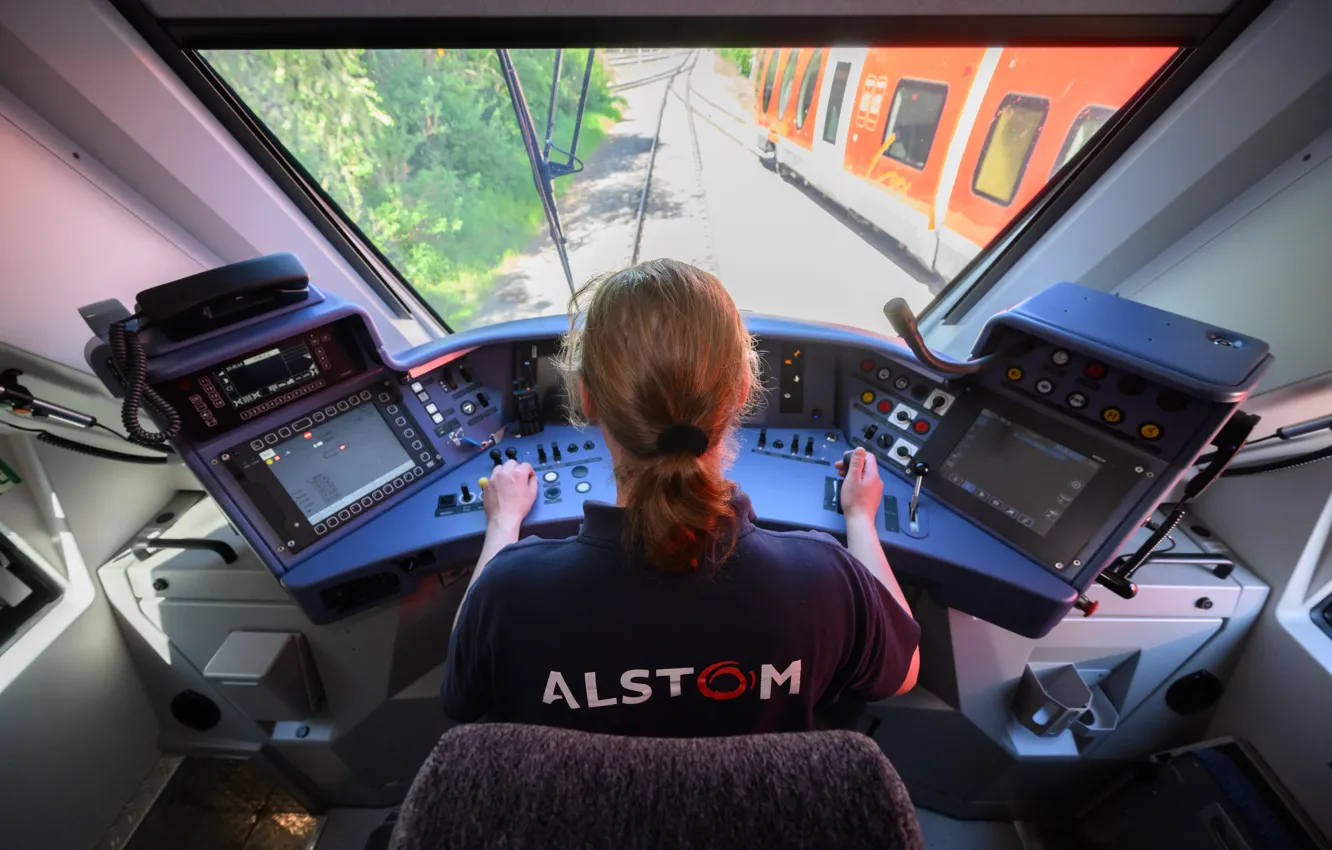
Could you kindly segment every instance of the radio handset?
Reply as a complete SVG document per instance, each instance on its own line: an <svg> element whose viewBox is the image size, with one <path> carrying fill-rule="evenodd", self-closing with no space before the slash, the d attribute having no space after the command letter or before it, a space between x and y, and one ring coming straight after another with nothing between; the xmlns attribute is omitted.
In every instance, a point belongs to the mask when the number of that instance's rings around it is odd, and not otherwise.
<svg viewBox="0 0 1332 850"><path fill-rule="evenodd" d="M309 275L294 254L282 253L231 264L156 286L138 293L134 313L106 326L112 362L125 389L121 420L131 441L143 446L156 447L179 435L182 424L181 415L147 383L148 359L139 334L150 330L175 343L191 339L308 299ZM138 419L145 404L153 410L166 427L156 432L145 429Z"/></svg>
<svg viewBox="0 0 1332 850"><path fill-rule="evenodd" d="M937 355L928 348L919 330L915 316L905 299L895 298L885 304L883 311L894 331L900 336L911 351L923 365L943 375L954 376L972 374L979 371L993 359L993 354L967 361L956 361Z"/></svg>

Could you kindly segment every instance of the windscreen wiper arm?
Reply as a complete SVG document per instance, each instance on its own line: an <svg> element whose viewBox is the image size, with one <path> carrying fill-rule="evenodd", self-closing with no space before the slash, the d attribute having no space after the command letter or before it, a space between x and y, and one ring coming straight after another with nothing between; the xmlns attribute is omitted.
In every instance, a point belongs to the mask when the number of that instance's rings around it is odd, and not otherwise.
<svg viewBox="0 0 1332 850"><path fill-rule="evenodd" d="M522 89L517 72L507 49L497 49L500 66L508 89L516 118L533 173L533 178L547 219L550 236L558 252L565 277L571 293L576 290L568 257L566 240L559 217L548 164L535 128L531 112ZM552 83L552 104L555 96L554 90L558 81L558 77Z"/></svg>

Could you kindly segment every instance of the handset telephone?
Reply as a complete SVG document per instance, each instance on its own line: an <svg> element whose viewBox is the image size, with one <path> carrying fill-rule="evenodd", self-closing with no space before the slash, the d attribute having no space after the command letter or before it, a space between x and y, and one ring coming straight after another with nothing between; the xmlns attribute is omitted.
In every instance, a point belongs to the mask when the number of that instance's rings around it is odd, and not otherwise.
<svg viewBox="0 0 1332 850"><path fill-rule="evenodd" d="M171 342L183 342L308 299L310 277L298 258L289 253L279 253L220 267L143 290L136 297L136 312L110 322L106 328L112 363L125 389L121 420L131 441L146 446L157 446L179 435L182 417L147 383L147 356L139 335L145 331L155 331ZM146 402L166 427L156 432L146 430L138 418Z"/></svg>

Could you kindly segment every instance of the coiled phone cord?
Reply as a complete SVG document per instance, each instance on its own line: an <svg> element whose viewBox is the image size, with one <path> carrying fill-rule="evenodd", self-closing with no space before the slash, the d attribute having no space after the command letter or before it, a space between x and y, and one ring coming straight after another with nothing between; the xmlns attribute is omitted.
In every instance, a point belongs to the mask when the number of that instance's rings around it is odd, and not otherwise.
<svg viewBox="0 0 1332 850"><path fill-rule="evenodd" d="M179 435L183 419L166 400L147 384L147 358L137 334L124 326L136 316L109 325L108 336L112 359L120 374L125 386L125 394L122 409L122 422L130 441L145 446L157 446ZM155 410L167 426L160 432L147 431L138 420L145 402Z"/></svg>

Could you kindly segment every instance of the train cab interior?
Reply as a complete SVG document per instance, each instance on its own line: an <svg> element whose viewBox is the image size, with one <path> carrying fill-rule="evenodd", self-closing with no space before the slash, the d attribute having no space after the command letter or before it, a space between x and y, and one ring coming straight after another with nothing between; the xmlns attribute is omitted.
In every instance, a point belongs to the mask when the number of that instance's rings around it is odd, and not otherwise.
<svg viewBox="0 0 1332 850"><path fill-rule="evenodd" d="M0 846L14 850L331 849L438 846L741 846L756 818L778 825L776 846L889 846L967 849L1327 848L1332 834L1332 301L1332 5L1323 0L992 1L607 4L576 0L473 4L349 0L0 0ZM577 535L586 501L616 502L610 453L598 428L573 425L557 360L576 288L595 276L660 256L717 274L741 311L762 363L763 402L738 424L729 476L750 498L759 527L847 536L837 461L863 447L885 483L874 530L920 624L920 677L912 690L825 720L891 768L836 780L873 796L894 782L898 837L885 842L788 783L801 764L737 738L753 781L723 778L715 830L671 832L679 762L619 738L589 785L555 753L448 761L445 745L470 729L445 717L439 691L452 627L487 530L482 491L497 463L528 462L540 481L523 536ZM560 696L587 713L654 687L693 699L755 698L754 660L633 682L571 672ZM468 841L410 836L421 805L455 815L501 786L513 802ZM762 690L800 687L799 665L762 674ZM544 837L532 824L572 813L575 825Z"/></svg>

